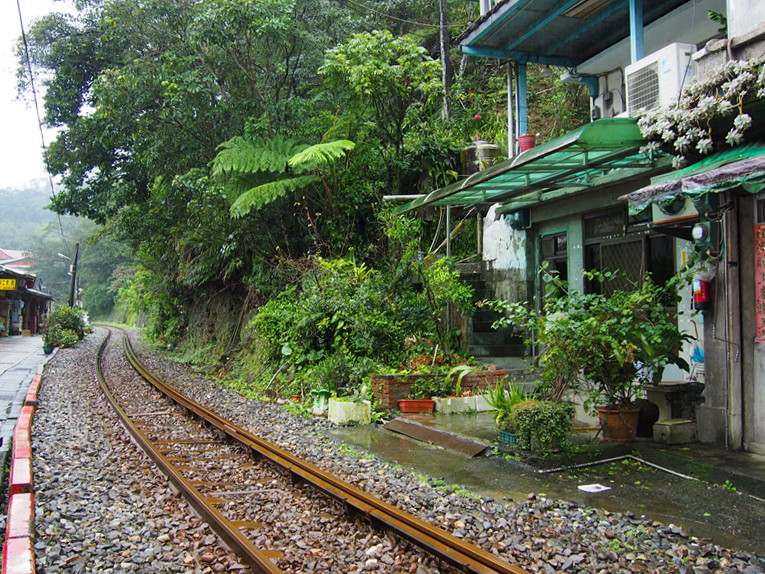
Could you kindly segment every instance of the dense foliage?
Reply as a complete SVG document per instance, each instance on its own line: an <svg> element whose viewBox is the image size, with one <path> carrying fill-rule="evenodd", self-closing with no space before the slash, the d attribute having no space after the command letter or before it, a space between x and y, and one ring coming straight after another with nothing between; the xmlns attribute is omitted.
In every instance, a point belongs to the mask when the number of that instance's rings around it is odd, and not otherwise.
<svg viewBox="0 0 765 574"><path fill-rule="evenodd" d="M552 398L559 399L567 389L584 383L590 397L589 406L612 405L616 407L631 405L643 383L660 379L666 365L676 365L688 370L688 365L679 355L683 342L688 338L677 328L676 315L669 307L676 308L677 286L682 279L679 275L660 287L648 277L642 283L631 288L613 288L612 282L624 279L618 273L589 271L585 274L588 280L606 284L609 288L599 292L582 293L568 289L568 285L553 274L547 275L548 288L540 309L520 303L501 303L494 305L506 313L497 323L504 326L513 325L533 334L535 341L542 349L539 359L542 380Z"/></svg>
<svg viewBox="0 0 765 574"><path fill-rule="evenodd" d="M76 308L71 308L67 306L59 306L48 315L42 329L43 345L52 347L59 346L69 347L73 346L85 336L85 325L83 312Z"/></svg>
<svg viewBox="0 0 765 574"><path fill-rule="evenodd" d="M451 259L420 259L415 255L413 238L400 229L399 220L389 221L389 236L393 239L397 233L410 240L401 259L379 269L342 258L331 260L318 258L310 262L310 268L299 283L288 288L261 307L248 326L248 334L255 342L260 362L265 366L263 374L270 379L281 372L290 373L284 379L304 393L311 388L328 388L339 392L359 385L370 372L406 366L410 357L423 353L449 355L456 347L455 333L444 325L447 306L451 304L464 313L471 312L472 290L460 281Z"/></svg>
<svg viewBox="0 0 765 574"><path fill-rule="evenodd" d="M384 195L427 191L450 182L460 173L459 152L474 137L506 142L506 66L492 60L460 58L454 46L442 54L457 72L447 87L441 75L441 49L432 2L384 0L362 14L357 6L323 0L201 0L196 2L113 0L109 2L81 1L77 16L51 14L34 23L28 35L32 64L47 89L45 122L60 129L48 152L49 164L64 186L51 202L58 213L80 215L104 225L97 238L118 240L141 265L122 257L93 263L111 267L84 285L89 303L103 310L114 300L123 319L149 326L149 336L170 346L184 341L219 362L243 345L242 334L259 307L267 314L253 323L267 329L267 315L296 332L289 348L295 353L321 350L323 360L360 356L360 348L367 345L369 357L393 359L404 335L384 331L382 324L412 334L417 321L443 347L450 346L451 333L435 316L440 308L463 297L445 263L430 255L442 240L425 237L421 261L414 252L395 260L395 246L379 223ZM576 109L583 91L545 79L531 66L530 113L530 128L549 138L581 121ZM329 305L344 302L364 316L326 307L329 323L313 333L285 321L289 300L310 297ZM473 17L474 2L452 0L446 3L453 39ZM338 284L350 275L365 274L357 292L347 292ZM550 124L544 119L552 106L561 122ZM365 334L353 322L365 321L373 327ZM442 225L424 226L426 233L441 233ZM29 79L22 65L19 78L23 89ZM444 97L450 101L450 115L442 114ZM416 312L414 284L422 287ZM467 222L461 237L474 236ZM459 254L462 237L452 243Z"/></svg>

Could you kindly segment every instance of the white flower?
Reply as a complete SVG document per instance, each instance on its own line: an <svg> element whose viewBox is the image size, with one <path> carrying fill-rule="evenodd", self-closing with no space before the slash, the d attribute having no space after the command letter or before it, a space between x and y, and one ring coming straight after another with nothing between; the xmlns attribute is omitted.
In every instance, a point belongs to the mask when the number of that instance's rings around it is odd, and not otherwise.
<svg viewBox="0 0 765 574"><path fill-rule="evenodd" d="M722 115L727 115L731 113L735 110L735 106L728 100L723 99L718 102L717 107L717 112Z"/></svg>
<svg viewBox="0 0 765 574"><path fill-rule="evenodd" d="M713 141L709 138L703 138L698 141L696 146L697 150L702 154L707 154L711 151L713 147Z"/></svg>
<svg viewBox="0 0 765 574"><path fill-rule="evenodd" d="M726 142L731 146L740 145L743 141L743 134L735 128L730 130L726 136Z"/></svg>
<svg viewBox="0 0 765 574"><path fill-rule="evenodd" d="M674 144L675 149L681 153L685 153L690 146L691 142L688 135L684 135L679 137L678 137Z"/></svg>
<svg viewBox="0 0 765 574"><path fill-rule="evenodd" d="M681 155L677 156L673 156L672 161L672 166L674 170L680 169L685 166L687 162L685 157Z"/></svg>
<svg viewBox="0 0 765 574"><path fill-rule="evenodd" d="M717 104L717 99L712 96L705 96L700 99L697 108L700 112L706 114L713 113Z"/></svg>
<svg viewBox="0 0 765 574"><path fill-rule="evenodd" d="M674 140L677 136L677 134L670 128L672 127L666 126L661 133L661 139L666 142L670 142Z"/></svg>
<svg viewBox="0 0 765 574"><path fill-rule="evenodd" d="M748 114L739 114L734 121L734 127L740 131L744 131L750 127L751 127L752 119Z"/></svg>

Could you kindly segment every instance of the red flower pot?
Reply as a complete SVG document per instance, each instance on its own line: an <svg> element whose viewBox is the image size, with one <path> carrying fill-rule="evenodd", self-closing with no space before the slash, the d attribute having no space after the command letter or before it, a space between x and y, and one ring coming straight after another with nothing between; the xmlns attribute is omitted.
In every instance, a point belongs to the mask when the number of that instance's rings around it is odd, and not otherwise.
<svg viewBox="0 0 765 574"><path fill-rule="evenodd" d="M403 413L411 413L434 412L435 401L431 399L398 399L399 410Z"/></svg>

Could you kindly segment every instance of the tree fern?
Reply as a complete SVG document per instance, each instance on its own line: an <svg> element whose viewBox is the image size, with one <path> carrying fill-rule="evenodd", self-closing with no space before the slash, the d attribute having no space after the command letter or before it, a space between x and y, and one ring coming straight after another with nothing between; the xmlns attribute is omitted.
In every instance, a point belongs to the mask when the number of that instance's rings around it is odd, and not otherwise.
<svg viewBox="0 0 765 574"><path fill-rule="evenodd" d="M219 146L219 151L213 163L212 174L217 177L252 174L262 172L277 174L284 173L287 169L288 160L306 146L289 139L278 136L266 141L249 139L237 135Z"/></svg>
<svg viewBox="0 0 765 574"><path fill-rule="evenodd" d="M292 156L289 160L289 165L294 168L312 169L315 166L328 165L345 156L346 152L354 149L355 143L348 140L335 140L337 141L324 142L306 148Z"/></svg>
<svg viewBox="0 0 765 574"><path fill-rule="evenodd" d="M241 194L232 205L230 212L233 218L237 218L242 217L254 209L258 209L269 203L294 191L322 181L319 176L307 175L270 182L250 189Z"/></svg>

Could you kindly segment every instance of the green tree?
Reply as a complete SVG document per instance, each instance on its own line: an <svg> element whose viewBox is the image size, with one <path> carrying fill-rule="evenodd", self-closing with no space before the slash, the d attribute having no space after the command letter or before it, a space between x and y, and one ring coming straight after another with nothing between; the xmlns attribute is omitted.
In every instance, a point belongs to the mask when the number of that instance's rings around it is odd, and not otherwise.
<svg viewBox="0 0 765 574"><path fill-rule="evenodd" d="M346 42L330 50L320 71L328 86L343 95L349 110L362 133L358 139L372 138L380 143L380 150L388 175L387 189L392 192L402 192L405 172L405 162L403 142L408 114L416 112L427 115L440 112L440 100L441 92L439 63L431 58L414 40L406 36L395 37L387 30L379 30L369 33L355 34Z"/></svg>

